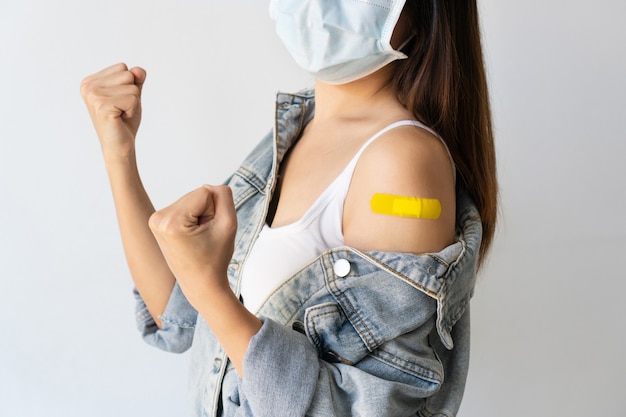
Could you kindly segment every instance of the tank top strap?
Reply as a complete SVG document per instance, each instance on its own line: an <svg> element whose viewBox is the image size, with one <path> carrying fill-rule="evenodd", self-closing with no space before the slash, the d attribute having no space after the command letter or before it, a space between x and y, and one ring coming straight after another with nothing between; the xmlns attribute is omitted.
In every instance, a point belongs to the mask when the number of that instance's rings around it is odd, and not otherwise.
<svg viewBox="0 0 626 417"><path fill-rule="evenodd" d="M456 166L448 147L444 140L440 136L439 134L424 124L416 120L402 120L395 122L388 125L376 133L364 143L351 160L339 176L344 178L344 184L349 185L354 171L362 153L366 150L368 146L381 136L389 131L401 126L413 126L418 127L427 131L439 139L444 146L452 165L453 175L456 184Z"/></svg>

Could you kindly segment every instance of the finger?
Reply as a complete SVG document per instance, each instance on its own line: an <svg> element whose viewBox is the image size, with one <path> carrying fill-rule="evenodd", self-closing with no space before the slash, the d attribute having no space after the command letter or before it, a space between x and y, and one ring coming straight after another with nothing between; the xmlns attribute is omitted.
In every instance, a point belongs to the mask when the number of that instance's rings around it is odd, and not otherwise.
<svg viewBox="0 0 626 417"><path fill-rule="evenodd" d="M126 64L122 62L116 64L114 64L96 73L96 75L98 75L101 77L105 76L109 74L128 70L128 68Z"/></svg>
<svg viewBox="0 0 626 417"><path fill-rule="evenodd" d="M115 118L120 117L127 119L133 117L138 109L139 99L137 95L116 95L118 96L105 97L107 96L100 97L94 101L94 115L113 117Z"/></svg>
<svg viewBox="0 0 626 417"><path fill-rule="evenodd" d="M113 87L121 85L128 85L136 87L134 83L135 76L129 71L118 71L99 78L86 78L81 84L81 95L86 100L93 99L98 89Z"/></svg>
<svg viewBox="0 0 626 417"><path fill-rule="evenodd" d="M120 85L135 85L135 75L130 71L126 70L112 73L93 81L92 84L97 87L104 87Z"/></svg>
<svg viewBox="0 0 626 417"><path fill-rule="evenodd" d="M95 91L93 96L94 106L96 113L105 114L118 113L125 119L132 118L139 109L140 101L140 96L138 87L134 85L119 86L100 88Z"/></svg>
<svg viewBox="0 0 626 417"><path fill-rule="evenodd" d="M95 73L88 77L89 78L101 78L106 76L110 74L122 71L127 71L128 69L127 65L125 63L121 62L110 66L103 69Z"/></svg>
<svg viewBox="0 0 626 417"><path fill-rule="evenodd" d="M134 84L138 87L140 92L141 92L142 89L146 79L147 75L146 71L143 68L139 67L135 67L129 70L133 75L134 77Z"/></svg>
<svg viewBox="0 0 626 417"><path fill-rule="evenodd" d="M100 97L111 97L127 95L131 95L139 97L140 93L139 88L134 84L132 85L115 85L107 87L101 87L94 89L94 95Z"/></svg>
<svg viewBox="0 0 626 417"><path fill-rule="evenodd" d="M221 222L225 227L236 228L237 222L236 212L231 188L227 186L213 186L205 185L204 187L211 191L213 198L213 203L215 207L215 216L220 218Z"/></svg>
<svg viewBox="0 0 626 417"><path fill-rule="evenodd" d="M206 223L214 218L215 214L215 209L212 192L204 187L201 187L181 197L176 203L171 206L171 215L179 219L177 223L186 228L194 227Z"/></svg>
<svg viewBox="0 0 626 417"><path fill-rule="evenodd" d="M202 225L207 223L215 218L216 211L214 195L212 191L206 187L201 187L194 191L194 195L198 197L196 209L194 214L196 218L198 225ZM204 205L202 208L202 203Z"/></svg>
<svg viewBox="0 0 626 417"><path fill-rule="evenodd" d="M116 107L123 112L121 114L122 119L132 119L140 110L140 101L138 96L132 95L124 96L122 106Z"/></svg>
<svg viewBox="0 0 626 417"><path fill-rule="evenodd" d="M82 82L91 82L95 80L99 80L104 78L112 74L117 73L124 71L128 71L127 65L123 63L119 63L110 66L99 71L86 77Z"/></svg>
<svg viewBox="0 0 626 417"><path fill-rule="evenodd" d="M186 194L172 204L152 214L149 220L149 226L155 235L177 235L181 233L186 233L197 228L200 223L199 219L203 217L213 217L214 213L213 199L210 190L200 188Z"/></svg>

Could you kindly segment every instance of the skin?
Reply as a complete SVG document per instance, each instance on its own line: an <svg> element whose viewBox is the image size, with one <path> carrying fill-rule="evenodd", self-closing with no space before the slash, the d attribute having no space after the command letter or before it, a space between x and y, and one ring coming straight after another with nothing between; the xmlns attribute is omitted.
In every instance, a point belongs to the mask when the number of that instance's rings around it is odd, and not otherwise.
<svg viewBox="0 0 626 417"><path fill-rule="evenodd" d="M232 255L237 221L230 188L223 186L203 186L187 194L166 208L156 211L144 189L137 168L135 149L135 139L141 118L141 92L147 73L139 67L129 69L125 64L116 64L83 79L81 92L99 138L113 195L126 258L135 284L157 325L161 327L159 316L164 310L176 280L186 297L212 329L240 376L244 378L243 359L251 339L263 324L241 304L228 285L227 267ZM450 161L444 147L438 139L422 129L410 126L391 130L368 147L359 160L345 203L343 224L345 244L358 249L419 253L441 250L454 238L455 188ZM394 121L414 118L397 101L389 83L393 69L391 64L371 75L345 85L331 85L316 81L316 114L281 166L281 181L276 190L277 207L272 227L288 224L298 219L341 171L365 141L380 129ZM372 195L378 192L439 199L443 208L442 216L436 221L379 215L371 212L369 204ZM405 26L401 21L394 35L393 45L406 38Z"/></svg>
<svg viewBox="0 0 626 417"><path fill-rule="evenodd" d="M155 210L143 186L137 167L135 151L135 139L141 118L141 90L147 74L142 68L133 68L129 70L125 64L116 64L100 71L84 79L81 84L81 94L84 100L99 138L113 196L122 240L128 266L136 286L146 301L147 307L159 327L161 327L159 315L163 312L176 279L167 264L154 236L148 226L148 220Z"/></svg>

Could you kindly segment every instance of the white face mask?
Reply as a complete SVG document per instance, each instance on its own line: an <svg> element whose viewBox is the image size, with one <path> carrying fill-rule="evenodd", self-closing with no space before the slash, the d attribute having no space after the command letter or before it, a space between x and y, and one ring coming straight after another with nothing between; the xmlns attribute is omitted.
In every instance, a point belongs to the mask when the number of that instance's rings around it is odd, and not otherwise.
<svg viewBox="0 0 626 417"><path fill-rule="evenodd" d="M275 20L277 33L298 64L317 78L330 84L344 84L366 76L374 72L395 60L408 58L405 54L393 49L390 44L392 34L406 0L270 0L270 17Z"/></svg>

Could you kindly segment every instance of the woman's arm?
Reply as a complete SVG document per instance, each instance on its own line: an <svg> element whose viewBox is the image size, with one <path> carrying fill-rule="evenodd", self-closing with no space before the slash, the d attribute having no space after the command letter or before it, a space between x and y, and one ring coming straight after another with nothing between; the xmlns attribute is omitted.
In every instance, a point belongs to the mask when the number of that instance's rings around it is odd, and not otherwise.
<svg viewBox="0 0 626 417"><path fill-rule="evenodd" d="M408 126L393 129L367 148L361 157L355 170L345 204L343 219L343 230L346 245L364 251L373 250L412 253L416 254L437 252L452 243L455 234L456 198L454 168L444 144L437 137L418 127ZM406 197L439 200L441 207L440 216L435 219L406 217L402 216L376 213L371 206L372 197L378 193Z"/></svg>
<svg viewBox="0 0 626 417"><path fill-rule="evenodd" d="M155 210L143 186L137 167L135 151L135 139L141 118L141 89L147 73L141 68L133 68L129 70L125 64L118 64L107 68L84 79L81 85L81 93L89 112L99 138L112 191L125 254L133 280L157 326L161 327L159 316L165 309L175 282L174 276L170 270L148 226L148 219Z"/></svg>
<svg viewBox="0 0 626 417"><path fill-rule="evenodd" d="M107 169L115 204L118 222L127 263L135 285L146 305L157 326L162 327L160 316L164 311L168 301L175 282L174 276L167 265L152 233L148 226L148 220L155 210L142 184L137 168L134 156L127 159L107 163Z"/></svg>
<svg viewBox="0 0 626 417"><path fill-rule="evenodd" d="M227 186L204 186L187 194L171 205L154 213L150 218L149 225L171 270L174 274L182 291L193 307L202 315L222 346L241 377L243 377L243 360L251 339L261 327L261 321L246 309L230 288L227 276L227 269L234 250L234 240L237 227L237 218L231 189Z"/></svg>

